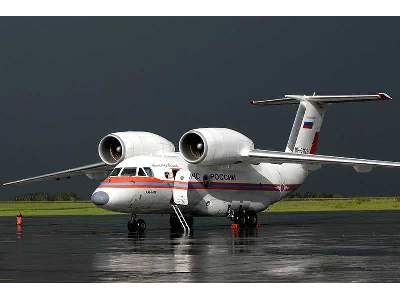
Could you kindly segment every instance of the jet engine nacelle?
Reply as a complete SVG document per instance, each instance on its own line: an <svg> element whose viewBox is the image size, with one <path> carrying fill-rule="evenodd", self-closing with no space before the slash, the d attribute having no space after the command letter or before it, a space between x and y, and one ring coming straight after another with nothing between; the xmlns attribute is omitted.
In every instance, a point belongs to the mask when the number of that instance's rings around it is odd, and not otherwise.
<svg viewBox="0 0 400 300"><path fill-rule="evenodd" d="M170 141L158 135L148 132L128 131L126 132L122 132L112 133L102 138L98 147L98 152L102 161L110 165L116 164L129 157L140 155L148 155L175 152L175 147Z"/></svg>
<svg viewBox="0 0 400 300"><path fill-rule="evenodd" d="M187 132L182 136L179 142L179 150L184 159L188 162L194 164L202 164L206 165L221 164L228 164L237 162L242 160L242 154L246 152L254 149L254 143L247 137L240 133L230 129L224 128L201 128L199 129L194 129Z"/></svg>

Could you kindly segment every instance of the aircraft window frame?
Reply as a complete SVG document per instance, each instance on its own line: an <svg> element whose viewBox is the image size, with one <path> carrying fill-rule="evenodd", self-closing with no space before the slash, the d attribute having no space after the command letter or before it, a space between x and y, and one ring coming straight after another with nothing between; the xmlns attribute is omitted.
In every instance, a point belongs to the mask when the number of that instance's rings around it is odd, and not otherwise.
<svg viewBox="0 0 400 300"><path fill-rule="evenodd" d="M122 168L115 168L110 172L109 176L113 176L114 177L119 176L120 172L121 172ZM115 171L117 171L116 175L115 172Z"/></svg>
<svg viewBox="0 0 400 300"><path fill-rule="evenodd" d="M149 167L143 167L144 170L148 177L154 177L154 173L152 169Z"/></svg>
<svg viewBox="0 0 400 300"><path fill-rule="evenodd" d="M142 177L148 177L146 173L142 167L139 167L137 172L137 176ZM141 170L143 173L143 175L140 175Z"/></svg>
<svg viewBox="0 0 400 300"><path fill-rule="evenodd" d="M120 176L127 176L132 177L137 175L137 169L139 168L135 167L127 167L123 168L120 174ZM125 170L133 171L134 169L134 173L125 173L124 174Z"/></svg>

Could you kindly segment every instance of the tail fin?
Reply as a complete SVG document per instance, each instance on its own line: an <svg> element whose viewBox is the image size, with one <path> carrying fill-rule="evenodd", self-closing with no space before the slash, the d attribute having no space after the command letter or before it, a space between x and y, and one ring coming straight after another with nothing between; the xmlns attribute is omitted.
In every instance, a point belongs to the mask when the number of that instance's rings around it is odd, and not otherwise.
<svg viewBox="0 0 400 300"><path fill-rule="evenodd" d="M252 104L259 105L266 105L299 104L299 105L289 138L285 151L290 152L306 154L316 154L320 131L327 106L331 103L342 103L368 101L391 100L390 96L384 93L379 93L375 95L349 95L327 96L310 96L286 95L285 98L268 100L251 101Z"/></svg>
<svg viewBox="0 0 400 300"><path fill-rule="evenodd" d="M326 110L326 105L321 105L314 103L306 101L302 101L299 105L286 148L285 152L292 152L306 154L316 154L319 138L320 130Z"/></svg>

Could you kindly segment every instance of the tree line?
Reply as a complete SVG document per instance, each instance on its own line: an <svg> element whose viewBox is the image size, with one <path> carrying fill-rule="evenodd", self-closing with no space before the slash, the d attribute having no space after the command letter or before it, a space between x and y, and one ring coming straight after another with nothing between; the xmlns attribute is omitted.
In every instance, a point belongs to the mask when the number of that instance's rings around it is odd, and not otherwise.
<svg viewBox="0 0 400 300"><path fill-rule="evenodd" d="M53 194L51 194L44 192L38 192L34 193L30 193L16 196L14 199L16 201L82 201L78 195L72 192L61 192Z"/></svg>
<svg viewBox="0 0 400 300"><path fill-rule="evenodd" d="M287 198L342 198L343 196L344 195L332 193L328 193L310 192L305 192L303 193L293 193L287 196Z"/></svg>

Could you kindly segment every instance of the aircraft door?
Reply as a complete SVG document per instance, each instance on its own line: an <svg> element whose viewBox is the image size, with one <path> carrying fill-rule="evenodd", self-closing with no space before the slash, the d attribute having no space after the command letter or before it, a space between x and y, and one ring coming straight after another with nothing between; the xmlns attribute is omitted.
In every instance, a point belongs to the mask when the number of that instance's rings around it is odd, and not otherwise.
<svg viewBox="0 0 400 300"><path fill-rule="evenodd" d="M187 205L188 205L188 184L190 176L190 172L187 170L179 170L176 174L174 181L173 196L174 201L176 204Z"/></svg>

